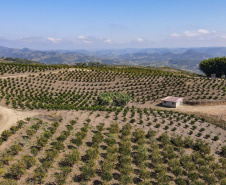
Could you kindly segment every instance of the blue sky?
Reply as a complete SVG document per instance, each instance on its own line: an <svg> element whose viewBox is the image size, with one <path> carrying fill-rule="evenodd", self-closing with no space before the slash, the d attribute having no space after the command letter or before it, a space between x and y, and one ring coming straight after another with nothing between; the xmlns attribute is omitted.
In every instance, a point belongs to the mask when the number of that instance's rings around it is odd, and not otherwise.
<svg viewBox="0 0 226 185"><path fill-rule="evenodd" d="M226 46L226 0L127 0L44 0L0 0L0 25L0 46L19 48L48 49L101 49L136 48L175 47L198 47L221 46Z"/></svg>

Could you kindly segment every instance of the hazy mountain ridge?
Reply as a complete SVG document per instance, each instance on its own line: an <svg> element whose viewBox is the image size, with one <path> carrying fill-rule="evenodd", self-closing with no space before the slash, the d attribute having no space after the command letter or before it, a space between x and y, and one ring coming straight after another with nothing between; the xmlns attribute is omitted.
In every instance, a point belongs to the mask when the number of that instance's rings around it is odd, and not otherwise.
<svg viewBox="0 0 226 185"><path fill-rule="evenodd" d="M86 50L77 50L73 51L61 50L53 50L47 51L33 50L26 48L22 49L8 48L4 47L0 47L0 56L6 57L21 58L36 61L47 64L72 64L82 62L98 62L105 63L109 65L120 65L124 64L131 65L144 65L153 66L160 67L158 66L165 67L165 66L172 67L182 69L192 70L197 72L198 68L198 64L205 59L217 57L221 57L226 55L226 47L218 47L196 48L155 48L137 49L131 48L123 49L101 50L94 50L90 51Z"/></svg>

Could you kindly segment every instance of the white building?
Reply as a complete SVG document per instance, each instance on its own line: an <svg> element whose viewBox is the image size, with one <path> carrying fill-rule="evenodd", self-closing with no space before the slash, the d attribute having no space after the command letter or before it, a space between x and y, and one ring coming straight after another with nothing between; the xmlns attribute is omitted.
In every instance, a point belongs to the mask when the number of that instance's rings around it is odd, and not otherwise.
<svg viewBox="0 0 226 185"><path fill-rule="evenodd" d="M161 99L162 101L162 105L167 107L171 107L175 108L183 104L183 98L179 97L167 96L169 97L167 97L163 99Z"/></svg>

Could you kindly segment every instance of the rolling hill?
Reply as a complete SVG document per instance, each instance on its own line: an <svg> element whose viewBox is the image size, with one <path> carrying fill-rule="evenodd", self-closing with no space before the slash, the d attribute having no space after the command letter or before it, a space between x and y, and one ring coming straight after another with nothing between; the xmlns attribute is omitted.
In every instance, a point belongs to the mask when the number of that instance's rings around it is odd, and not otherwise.
<svg viewBox="0 0 226 185"><path fill-rule="evenodd" d="M156 67L172 67L185 70L191 70L195 72L200 72L198 69L198 65L201 61L205 59L217 57L221 57L226 55L226 48L222 47L218 48L214 47L200 48L157 48L135 49L132 48L116 50L98 50L94 51L78 50L74 51L56 50L47 51L33 50L27 48L19 49L12 48L0 47L0 56L6 57L21 58L39 62L46 64L69 64L69 65L82 62L83 63L94 62L98 62L105 63L109 65L142 65Z"/></svg>

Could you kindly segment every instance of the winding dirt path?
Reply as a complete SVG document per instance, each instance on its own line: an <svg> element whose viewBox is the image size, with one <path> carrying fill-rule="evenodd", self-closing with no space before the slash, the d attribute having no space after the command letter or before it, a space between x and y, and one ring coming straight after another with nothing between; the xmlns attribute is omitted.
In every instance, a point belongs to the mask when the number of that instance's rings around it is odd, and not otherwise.
<svg viewBox="0 0 226 185"><path fill-rule="evenodd" d="M9 109L2 106L0 106L0 134L5 130L9 129L12 126L17 124L17 121L22 120L28 117L32 117L38 114L36 111L24 111Z"/></svg>

